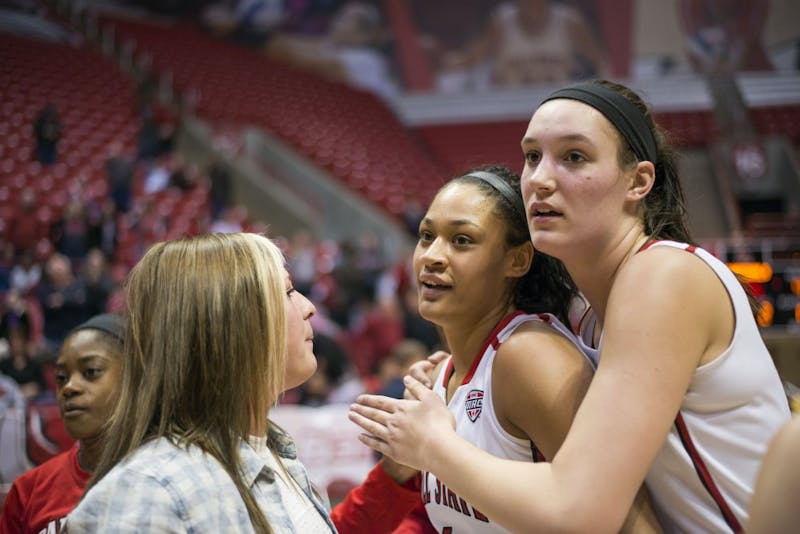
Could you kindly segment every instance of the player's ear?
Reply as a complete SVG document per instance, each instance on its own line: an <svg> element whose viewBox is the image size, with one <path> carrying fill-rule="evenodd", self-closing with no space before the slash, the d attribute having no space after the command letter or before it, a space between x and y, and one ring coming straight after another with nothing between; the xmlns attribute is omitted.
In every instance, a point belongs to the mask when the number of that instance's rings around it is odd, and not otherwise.
<svg viewBox="0 0 800 534"><path fill-rule="evenodd" d="M655 181L655 169L653 163L648 161L643 161L637 163L634 173L631 178L631 180L627 195L629 200L642 200L649 193L653 186Z"/></svg>
<svg viewBox="0 0 800 534"><path fill-rule="evenodd" d="M523 276L529 271L534 255L534 250L531 242L528 241L508 250L506 257L506 276L513 278L518 278Z"/></svg>

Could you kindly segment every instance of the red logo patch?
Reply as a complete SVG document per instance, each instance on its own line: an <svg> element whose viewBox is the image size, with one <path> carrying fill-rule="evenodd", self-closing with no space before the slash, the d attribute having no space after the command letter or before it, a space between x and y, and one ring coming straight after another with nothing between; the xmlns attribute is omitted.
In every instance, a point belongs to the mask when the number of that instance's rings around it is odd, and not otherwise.
<svg viewBox="0 0 800 534"><path fill-rule="evenodd" d="M484 394L483 390L472 390L466 395L465 408L468 418L474 423L481 414Z"/></svg>

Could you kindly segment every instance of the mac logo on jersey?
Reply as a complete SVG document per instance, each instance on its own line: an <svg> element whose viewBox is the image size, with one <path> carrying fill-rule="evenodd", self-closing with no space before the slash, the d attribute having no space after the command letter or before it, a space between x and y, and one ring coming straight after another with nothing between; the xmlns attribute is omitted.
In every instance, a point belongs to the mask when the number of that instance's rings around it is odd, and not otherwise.
<svg viewBox="0 0 800 534"><path fill-rule="evenodd" d="M472 422L474 423L480 415L482 410L484 392L481 390L472 390L467 393L465 403L465 407L467 415Z"/></svg>

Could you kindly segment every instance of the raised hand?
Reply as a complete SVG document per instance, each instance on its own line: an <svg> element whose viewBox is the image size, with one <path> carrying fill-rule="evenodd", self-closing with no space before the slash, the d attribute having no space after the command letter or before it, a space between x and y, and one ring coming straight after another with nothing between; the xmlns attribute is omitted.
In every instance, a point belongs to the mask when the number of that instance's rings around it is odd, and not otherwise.
<svg viewBox="0 0 800 534"><path fill-rule="evenodd" d="M432 447L447 434L455 434L455 421L440 397L411 376L406 376L404 380L410 399L393 399L388 397L372 395L360 395L351 406L347 417L365 431L359 438L364 444L402 464L418 469L431 470Z"/></svg>

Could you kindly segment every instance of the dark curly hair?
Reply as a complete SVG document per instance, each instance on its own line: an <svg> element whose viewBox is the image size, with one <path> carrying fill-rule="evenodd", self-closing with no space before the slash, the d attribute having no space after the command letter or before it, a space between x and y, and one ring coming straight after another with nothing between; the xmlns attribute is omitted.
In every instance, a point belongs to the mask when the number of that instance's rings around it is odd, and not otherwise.
<svg viewBox="0 0 800 534"><path fill-rule="evenodd" d="M512 292L513 303L516 308L528 313L550 313L569 326L569 310L572 302L579 292L562 262L537 250L530 269L523 277L519 278ZM493 213L506 224L506 242L509 247L518 246L531 239L525 214L505 196L486 181L478 177L470 176L470 172L481 171L493 174L508 184L521 199L520 178L517 174L503 166L487 165L475 168L462 175L451 180L447 185L455 183L467 183L476 185L487 197L494 199L495 203Z"/></svg>

